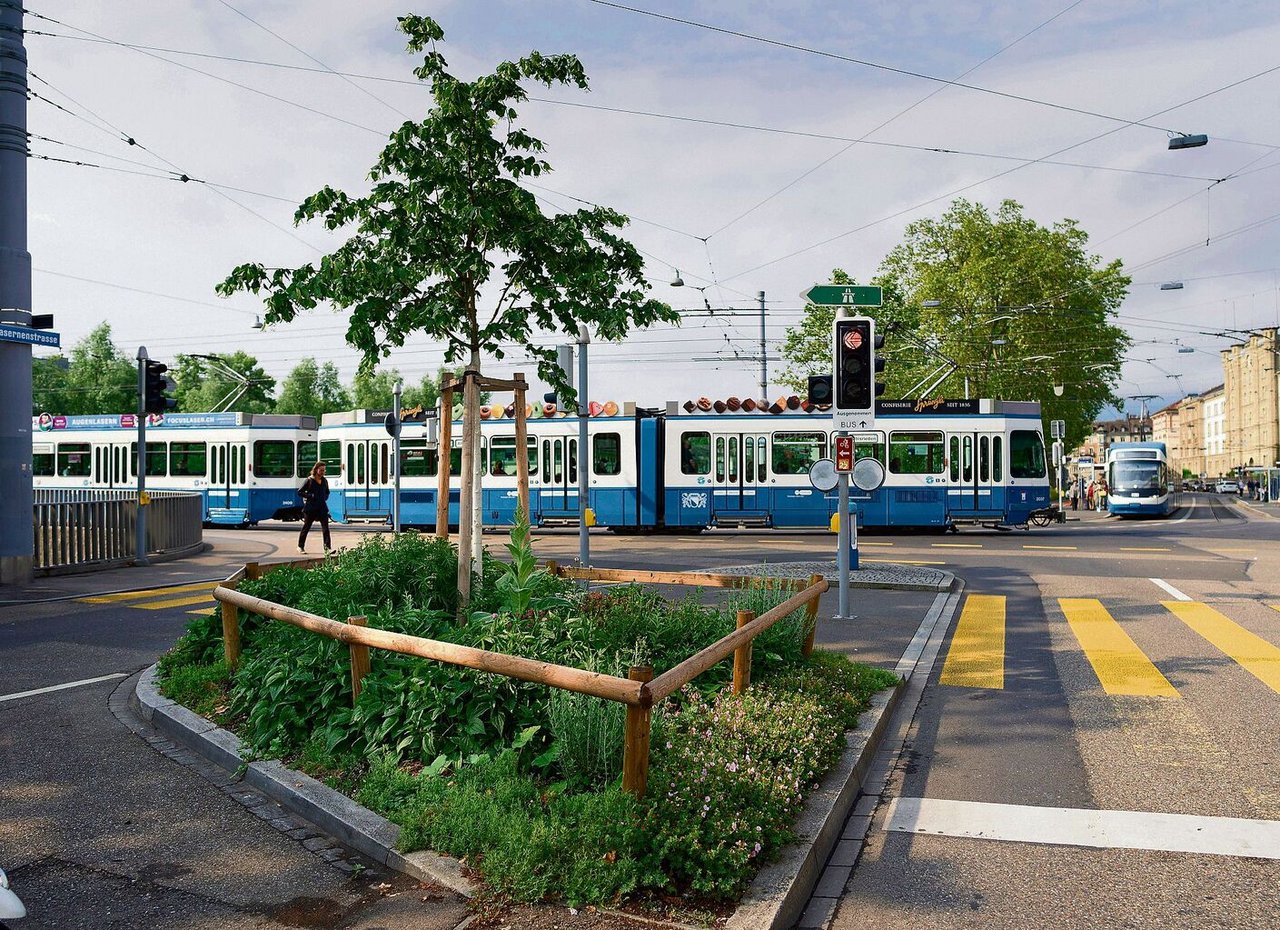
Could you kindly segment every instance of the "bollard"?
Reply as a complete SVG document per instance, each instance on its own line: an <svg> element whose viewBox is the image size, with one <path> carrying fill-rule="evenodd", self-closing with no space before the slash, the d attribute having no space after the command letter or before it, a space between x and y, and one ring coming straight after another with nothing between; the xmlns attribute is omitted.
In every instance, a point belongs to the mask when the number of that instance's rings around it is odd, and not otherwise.
<svg viewBox="0 0 1280 930"><path fill-rule="evenodd" d="M353 705L357 702L362 688L362 678L371 671L369 647L361 644L349 643L351 677L352 687L352 699ZM363 616L354 616L347 619L347 623L356 626L363 627L367 626L367 618Z"/></svg>
<svg viewBox="0 0 1280 930"><path fill-rule="evenodd" d="M649 764L652 707L627 705L624 737L623 790L639 799L645 794ZM627 677L632 681L647 682L653 679L653 668L649 666L631 666Z"/></svg>

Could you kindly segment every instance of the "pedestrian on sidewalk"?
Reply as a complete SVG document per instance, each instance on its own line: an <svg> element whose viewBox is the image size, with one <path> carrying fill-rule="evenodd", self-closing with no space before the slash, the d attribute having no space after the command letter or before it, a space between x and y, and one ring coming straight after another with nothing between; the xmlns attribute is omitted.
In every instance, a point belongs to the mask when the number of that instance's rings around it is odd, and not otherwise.
<svg viewBox="0 0 1280 930"><path fill-rule="evenodd" d="M1078 511L1079 495L1079 490L1077 484L1073 481L1069 496L1070 505L1073 512Z"/></svg>
<svg viewBox="0 0 1280 930"><path fill-rule="evenodd" d="M1095 492L1096 507L1098 511L1106 511L1106 504L1108 493L1108 489L1104 480L1098 486Z"/></svg>
<svg viewBox="0 0 1280 930"><path fill-rule="evenodd" d="M304 518L298 542L298 552L305 554L306 539L313 522L319 520L322 531L324 552L328 553L331 549L331 541L329 524L330 516L327 505L330 489L325 474L326 466L324 462L317 462L312 468L309 476L297 493L303 499L303 514Z"/></svg>
<svg viewBox="0 0 1280 930"><path fill-rule="evenodd" d="M1093 510L1095 505L1096 483L1094 480L1090 480L1086 490L1086 510Z"/></svg>

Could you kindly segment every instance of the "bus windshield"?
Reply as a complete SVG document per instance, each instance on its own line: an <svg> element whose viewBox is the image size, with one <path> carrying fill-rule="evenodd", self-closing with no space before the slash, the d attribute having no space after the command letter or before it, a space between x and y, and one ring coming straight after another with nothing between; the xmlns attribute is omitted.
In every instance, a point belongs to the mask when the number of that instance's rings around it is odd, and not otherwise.
<svg viewBox="0 0 1280 930"><path fill-rule="evenodd" d="M1130 491L1157 491L1162 489L1162 463L1155 461L1130 461L1114 461L1111 466L1110 482L1112 493Z"/></svg>

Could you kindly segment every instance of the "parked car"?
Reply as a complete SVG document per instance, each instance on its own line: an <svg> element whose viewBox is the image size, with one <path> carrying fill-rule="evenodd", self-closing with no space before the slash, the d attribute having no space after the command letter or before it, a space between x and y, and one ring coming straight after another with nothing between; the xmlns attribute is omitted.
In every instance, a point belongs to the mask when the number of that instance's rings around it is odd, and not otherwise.
<svg viewBox="0 0 1280 930"><path fill-rule="evenodd" d="M1216 492L1222 494L1238 494L1241 490L1237 481L1225 479L1220 479L1216 484Z"/></svg>

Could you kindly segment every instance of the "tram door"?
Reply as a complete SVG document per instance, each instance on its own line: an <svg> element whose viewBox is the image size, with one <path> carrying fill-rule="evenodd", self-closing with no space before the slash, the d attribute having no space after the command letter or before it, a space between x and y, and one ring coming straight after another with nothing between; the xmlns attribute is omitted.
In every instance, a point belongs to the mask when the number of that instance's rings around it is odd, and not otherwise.
<svg viewBox="0 0 1280 930"><path fill-rule="evenodd" d="M767 440L765 435L735 433L713 435L713 494L712 507L713 515L722 515L727 518L763 518L768 511L764 497L767 487Z"/></svg>
<svg viewBox="0 0 1280 930"><path fill-rule="evenodd" d="M539 505L543 517L578 516L578 437L547 437L542 440L542 464L536 486L539 492Z"/></svg>
<svg viewBox="0 0 1280 930"><path fill-rule="evenodd" d="M388 517L390 513L390 501L386 492L392 483L390 455L391 443L387 440L354 440L346 442L346 459L343 477L345 512L348 519L356 519L376 517Z"/></svg>
<svg viewBox="0 0 1280 930"><path fill-rule="evenodd" d="M998 515L1003 513L1005 504L1003 497L1005 444L1003 435L998 433L968 432L950 436L950 476L952 484L951 510L969 513Z"/></svg>
<svg viewBox="0 0 1280 930"><path fill-rule="evenodd" d="M248 484L248 447L246 443L224 442L210 445L209 485L208 490L208 508L231 508L237 506L237 496ZM239 505L247 508L248 504L247 498Z"/></svg>
<svg viewBox="0 0 1280 930"><path fill-rule="evenodd" d="M92 477L93 485L100 488L126 488L137 485L131 481L129 465L129 445L94 445L92 455Z"/></svg>

